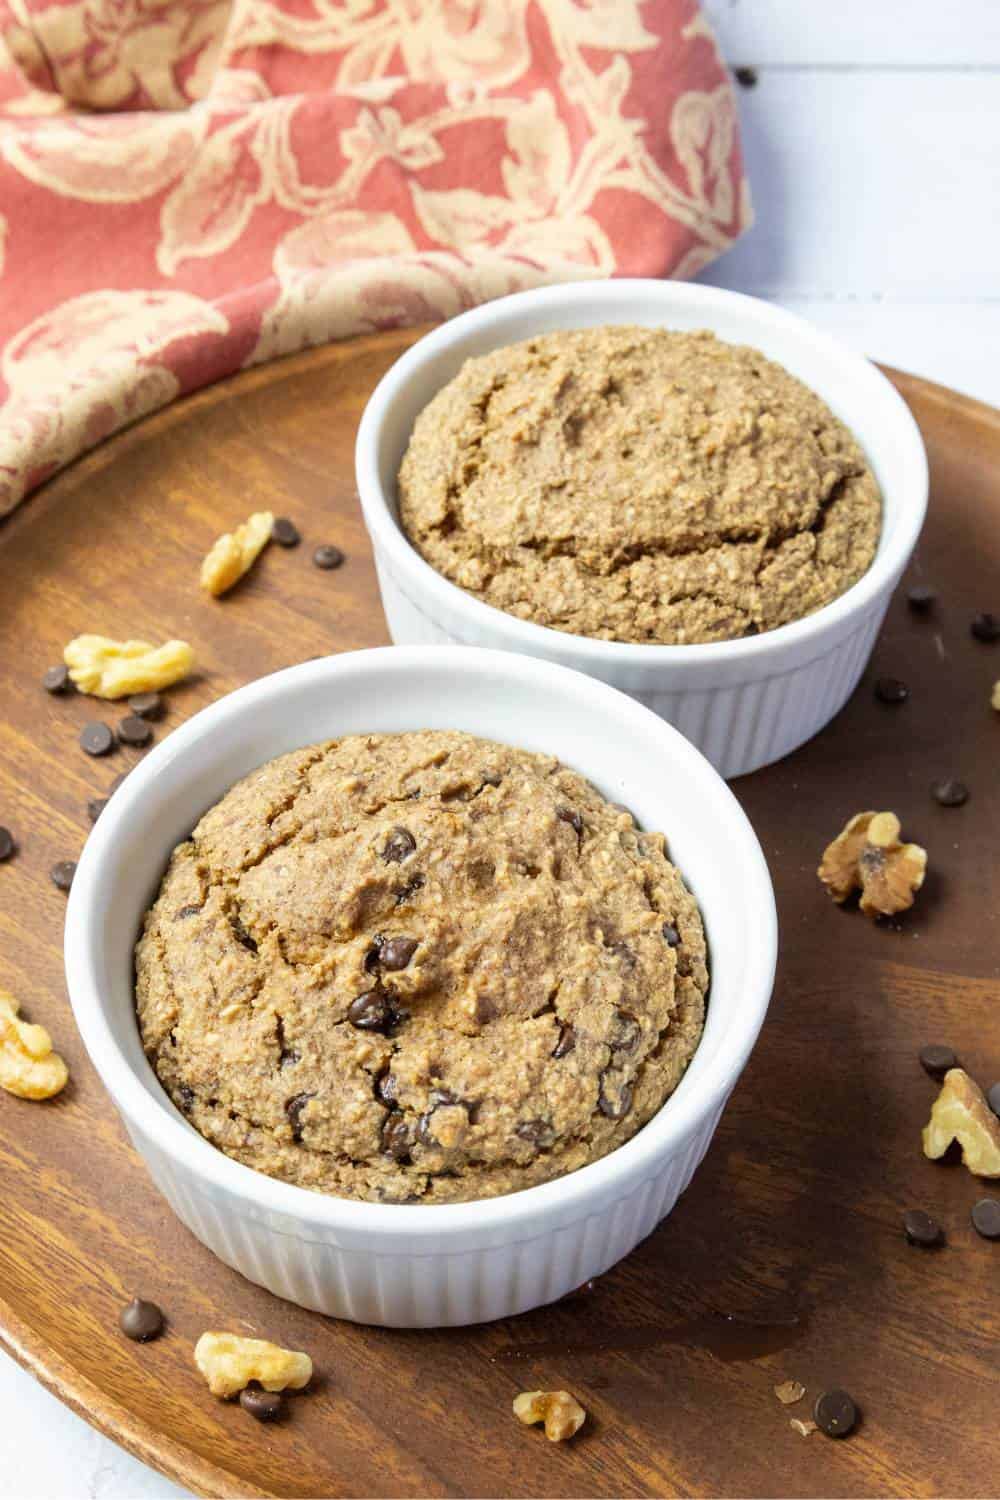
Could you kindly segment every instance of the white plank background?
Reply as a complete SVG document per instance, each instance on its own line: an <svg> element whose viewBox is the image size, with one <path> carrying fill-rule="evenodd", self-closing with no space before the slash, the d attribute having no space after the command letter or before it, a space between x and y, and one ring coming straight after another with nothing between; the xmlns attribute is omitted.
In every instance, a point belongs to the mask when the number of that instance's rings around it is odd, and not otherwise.
<svg viewBox="0 0 1000 1500"><path fill-rule="evenodd" d="M738 93L758 223L749 235L700 279L777 300L843 337L858 350L1000 404L1000 0L704 0L728 62L757 69L757 86ZM158 1500L183 1493L93 1431L0 1354L0 1495L5 1500Z"/></svg>

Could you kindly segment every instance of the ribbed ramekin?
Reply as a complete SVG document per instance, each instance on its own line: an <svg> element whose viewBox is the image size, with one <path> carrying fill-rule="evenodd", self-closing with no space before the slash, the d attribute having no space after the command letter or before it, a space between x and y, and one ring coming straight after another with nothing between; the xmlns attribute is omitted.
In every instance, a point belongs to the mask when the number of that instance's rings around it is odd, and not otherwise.
<svg viewBox="0 0 1000 1500"><path fill-rule="evenodd" d="M87 841L70 893L65 936L66 973L74 1013L87 1049L157 1186L189 1229L225 1262L278 1295L329 1315L392 1326L441 1326L496 1319L557 1298L621 1258L668 1213L707 1149L722 1109L756 1039L770 996L776 953L776 920L770 879L759 845L736 800L701 755L660 719L624 695L579 673L511 653L441 647L387 649L342 655L288 669L230 694L174 731L133 771L111 800ZM711 988L705 1034L681 1085L655 1118L621 1149L567 1177L502 1198L443 1206L376 1205L327 1196L271 1179L226 1157L202 1139L168 1101L143 1054L134 1013L132 948L172 848L235 780L263 762L293 748L346 733L449 727L555 754L588 777L611 799L628 803L643 826L667 833L674 858L702 906L710 946Z"/></svg>
<svg viewBox="0 0 1000 1500"><path fill-rule="evenodd" d="M522 652L573 667L620 688L674 724L726 778L749 772L784 756L818 732L847 701L867 662L890 598L919 535L926 509L928 482L926 457L918 428L901 397L875 367L799 318L773 305L728 291L677 282L635 280L573 283L517 294L472 310L426 335L393 366L374 391L360 423L356 452L357 487L373 546L387 625L396 644L461 643ZM710 328L726 341L754 345L813 388L858 437L883 490L884 528L874 565L845 595L806 618L753 638L703 645L669 646L605 642L556 631L499 611L460 589L430 567L408 541L398 522L396 476L417 415L467 359L546 331L630 322L684 330Z"/></svg>

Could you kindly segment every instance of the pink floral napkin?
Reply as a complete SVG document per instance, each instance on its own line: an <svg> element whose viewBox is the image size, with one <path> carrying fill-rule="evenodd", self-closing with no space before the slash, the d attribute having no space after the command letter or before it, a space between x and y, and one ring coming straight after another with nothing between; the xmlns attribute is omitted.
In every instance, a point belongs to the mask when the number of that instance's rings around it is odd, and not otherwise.
<svg viewBox="0 0 1000 1500"><path fill-rule="evenodd" d="M347 335L450 316L480 301L540 283L591 276L689 276L729 246L750 220L732 91L716 43L694 0L0 0L0 514L86 447L180 395L240 368Z"/></svg>

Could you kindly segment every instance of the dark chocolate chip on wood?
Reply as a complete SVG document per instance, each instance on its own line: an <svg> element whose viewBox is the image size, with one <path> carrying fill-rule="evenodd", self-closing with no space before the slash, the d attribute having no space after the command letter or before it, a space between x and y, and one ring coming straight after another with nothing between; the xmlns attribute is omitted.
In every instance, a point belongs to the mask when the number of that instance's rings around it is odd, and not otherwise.
<svg viewBox="0 0 1000 1500"><path fill-rule="evenodd" d="M930 788L932 796L937 803L944 807L954 807L963 805L969 799L969 790L966 784L960 780L951 778L945 778L932 783Z"/></svg>
<svg viewBox="0 0 1000 1500"><path fill-rule="evenodd" d="M1000 1200L988 1197L980 1200L975 1204L971 1212L972 1221L976 1230L982 1237L993 1240L1000 1239Z"/></svg>
<svg viewBox="0 0 1000 1500"><path fill-rule="evenodd" d="M875 686L875 696L882 703L895 705L906 701L909 695L909 690L906 684L900 679L887 677L877 679Z"/></svg>
<svg viewBox="0 0 1000 1500"><path fill-rule="evenodd" d="M138 715L132 714L122 719L117 726L117 738L121 744L137 748L143 747L149 743L153 735L153 731L149 723L143 718Z"/></svg>
<svg viewBox="0 0 1000 1500"><path fill-rule="evenodd" d="M132 714L144 719L158 719L163 714L164 702L159 692L152 691L133 695L128 698L128 706Z"/></svg>
<svg viewBox="0 0 1000 1500"><path fill-rule="evenodd" d="M58 862L51 867L50 874L51 881L61 890L68 892L73 882L77 866L73 861L65 860Z"/></svg>
<svg viewBox="0 0 1000 1500"><path fill-rule="evenodd" d="M69 669L66 665L60 664L49 668L45 672L42 679L42 684L45 690L52 694L61 694L69 691L72 686L72 680L70 676Z"/></svg>
<svg viewBox="0 0 1000 1500"><path fill-rule="evenodd" d="M271 1392L255 1386L248 1386L239 1393L240 1406L258 1421L263 1423L276 1421L281 1417L285 1409L285 1402L281 1392Z"/></svg>
<svg viewBox="0 0 1000 1500"><path fill-rule="evenodd" d="M1000 1116L1000 1081L992 1085L987 1092L986 1096L989 1104L994 1113Z"/></svg>
<svg viewBox="0 0 1000 1500"><path fill-rule="evenodd" d="M920 1209L910 1209L904 1215L903 1224L905 1237L911 1245L927 1248L936 1246L941 1243L942 1235L940 1225L932 1216Z"/></svg>
<svg viewBox="0 0 1000 1500"><path fill-rule="evenodd" d="M271 539L282 547L289 548L297 546L301 540L301 535L297 527L292 520L286 517L277 517L273 522L271 530Z"/></svg>
<svg viewBox="0 0 1000 1500"><path fill-rule="evenodd" d="M114 737L110 728L105 723L98 721L92 721L84 726L79 737L80 746L90 756L102 756L108 753L114 746Z"/></svg>
<svg viewBox="0 0 1000 1500"><path fill-rule="evenodd" d="M925 585L914 585L907 592L906 598L908 606L916 613L924 614L930 611L936 601L937 595L933 589Z"/></svg>
<svg viewBox="0 0 1000 1500"><path fill-rule="evenodd" d="M162 1311L155 1303L135 1298L121 1310L119 1317L119 1325L123 1334L133 1341L145 1343L157 1338L163 1330L165 1321Z"/></svg>
<svg viewBox="0 0 1000 1500"><path fill-rule="evenodd" d="M759 75L754 67L747 65L741 65L734 68L734 76L739 86L745 89L753 89L759 81Z"/></svg>
<svg viewBox="0 0 1000 1500"><path fill-rule="evenodd" d="M9 829L4 826L0 826L0 862L4 861L12 857L16 850L16 843Z"/></svg>
<svg viewBox="0 0 1000 1500"><path fill-rule="evenodd" d="M399 825L391 831L382 850L382 859L387 863L401 863L416 850L416 842L409 830Z"/></svg>
<svg viewBox="0 0 1000 1500"><path fill-rule="evenodd" d="M958 1066L958 1058L953 1049L943 1045L931 1044L922 1048L919 1054L920 1064L931 1077L940 1078L951 1069Z"/></svg>
<svg viewBox="0 0 1000 1500"><path fill-rule="evenodd" d="M849 1394L841 1389L833 1389L823 1393L817 1398L814 1408L814 1418L819 1428L828 1436L838 1438L846 1437L855 1427L858 1417L858 1411L855 1403Z"/></svg>
<svg viewBox="0 0 1000 1500"><path fill-rule="evenodd" d="M994 643L1000 640L1000 618L991 613L985 612L976 615L970 625L971 634L977 640L983 643Z"/></svg>
<svg viewBox="0 0 1000 1500"><path fill-rule="evenodd" d="M315 566L323 570L332 570L340 567L345 559L344 553L337 546L330 544L325 544L316 548L313 554L313 562Z"/></svg>
<svg viewBox="0 0 1000 1500"><path fill-rule="evenodd" d="M419 939L406 936L396 936L384 940L379 949L379 961L383 969L391 972L406 969L419 944Z"/></svg>

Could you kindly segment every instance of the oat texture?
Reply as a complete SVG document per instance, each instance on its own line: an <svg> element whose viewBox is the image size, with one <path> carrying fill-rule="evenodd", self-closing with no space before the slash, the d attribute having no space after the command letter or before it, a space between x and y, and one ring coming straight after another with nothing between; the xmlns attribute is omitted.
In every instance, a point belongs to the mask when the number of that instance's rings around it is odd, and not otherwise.
<svg viewBox="0 0 1000 1500"><path fill-rule="evenodd" d="M555 760L451 731L349 738L297 751L267 764L234 787L175 851L137 947L137 1010L144 1047L170 1097L207 1139L237 1160L281 1179L334 1194L390 1203L463 1201L506 1193L570 1172L618 1147L651 1118L678 1084L702 1031L707 974L701 917L658 833L640 833L631 816Z"/></svg>
<svg viewBox="0 0 1000 1500"><path fill-rule="evenodd" d="M485 602L527 620L575 634L624 642L673 644L722 641L766 631L816 611L857 581L873 560L881 528L881 498L876 482L853 435L807 387L754 349L726 344L709 333L617 326L547 334L469 361L418 417L399 475L401 518L412 543L436 570Z"/></svg>

